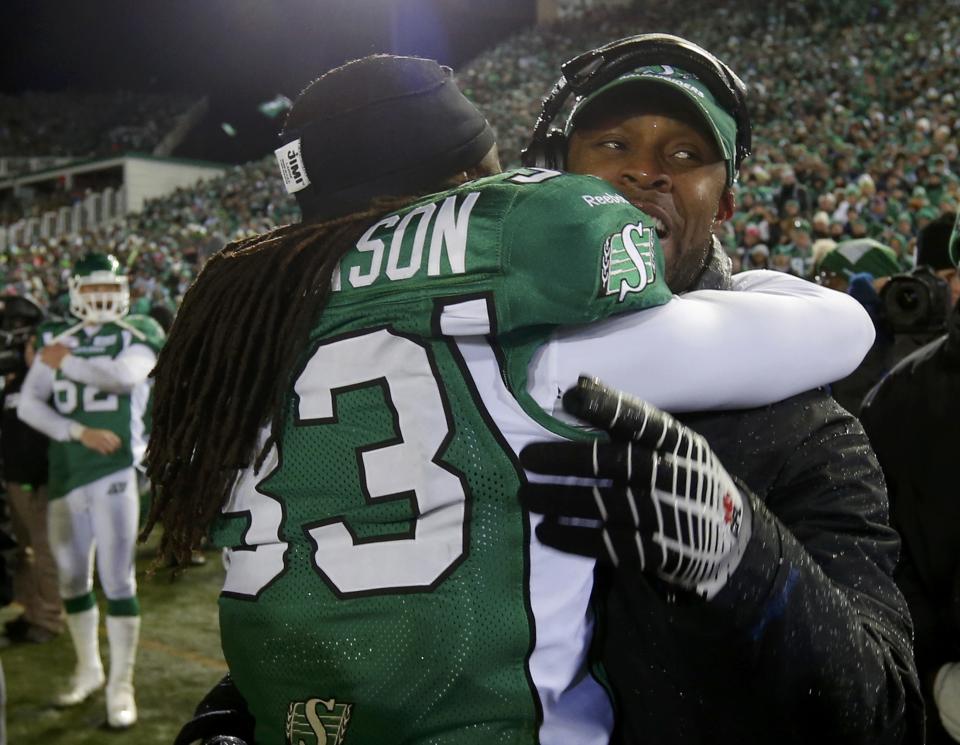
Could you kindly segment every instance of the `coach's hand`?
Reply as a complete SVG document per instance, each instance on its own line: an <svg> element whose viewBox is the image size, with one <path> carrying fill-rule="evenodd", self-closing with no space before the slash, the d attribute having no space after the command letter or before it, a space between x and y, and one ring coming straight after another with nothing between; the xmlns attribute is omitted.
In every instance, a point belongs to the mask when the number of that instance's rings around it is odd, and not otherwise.
<svg viewBox="0 0 960 745"><path fill-rule="evenodd" d="M591 485L528 483L521 487L520 496L523 505L545 517L535 532L543 543L563 551L604 559L619 568L651 572L671 584L711 599L738 565L750 535L751 507L702 437L652 405L603 386L598 380L581 377L578 385L564 394L564 407L570 413L610 433L611 441L532 443L521 451L521 463L529 472L590 479Z"/></svg>
<svg viewBox="0 0 960 745"><path fill-rule="evenodd" d="M120 447L122 442L119 436L110 430L93 428L85 428L80 438L80 442L89 449L104 455L109 455L117 451Z"/></svg>

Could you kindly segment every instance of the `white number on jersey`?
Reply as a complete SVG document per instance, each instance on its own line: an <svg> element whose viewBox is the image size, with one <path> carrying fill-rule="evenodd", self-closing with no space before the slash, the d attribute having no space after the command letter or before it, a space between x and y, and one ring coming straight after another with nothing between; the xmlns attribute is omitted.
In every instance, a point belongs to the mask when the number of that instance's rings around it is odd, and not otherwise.
<svg viewBox="0 0 960 745"><path fill-rule="evenodd" d="M286 542L281 540L280 533L283 516L283 508L277 499L257 490L258 477L251 468L243 471L224 510L225 514L247 514L250 522L243 539L248 546L233 549L228 553L229 564L223 590L224 594L255 599L270 583L281 575L285 568ZM274 445L262 466L268 474L277 464L277 451Z"/></svg>
<svg viewBox="0 0 960 745"><path fill-rule="evenodd" d="M447 405L425 347L408 338L383 329L322 343L293 385L299 400L297 414L299 426L322 426L335 423L335 398L339 389L381 384L393 411L398 435L396 443L364 450L361 456L361 482L365 498L372 502L412 491L416 516L410 537L356 540L344 520L335 518L307 531L314 544L313 565L339 595L432 588L465 556L466 491L460 476L438 459L451 434ZM284 572L287 543L280 538L283 510L279 500L258 489L251 469L243 473L225 510L226 514L248 513L251 522L243 541L251 547L232 550L224 594L254 598ZM270 453L267 466L277 463L276 452Z"/></svg>
<svg viewBox="0 0 960 745"><path fill-rule="evenodd" d="M72 381L64 379L56 379L53 384L54 398L54 402L57 409L62 415L69 415L76 409L78 401L77 385Z"/></svg>
<svg viewBox="0 0 960 745"><path fill-rule="evenodd" d="M116 394L104 393L92 386L86 385L83 389L83 395L82 410L91 413L117 411L119 407L119 400ZM64 415L69 415L76 409L78 401L77 384L73 381L61 378L54 381L53 387L54 393L54 400L57 410Z"/></svg>

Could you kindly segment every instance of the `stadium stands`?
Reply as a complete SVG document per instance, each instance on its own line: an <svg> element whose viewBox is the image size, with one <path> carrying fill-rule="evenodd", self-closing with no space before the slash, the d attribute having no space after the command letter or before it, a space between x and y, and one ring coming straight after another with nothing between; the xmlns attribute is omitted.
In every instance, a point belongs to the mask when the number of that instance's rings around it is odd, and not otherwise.
<svg viewBox="0 0 960 745"><path fill-rule="evenodd" d="M177 120L187 114L196 102L191 97L118 91L113 93L29 92L14 96L0 95L0 157L11 156L21 160L36 156L67 156L75 159L109 155L127 151L152 152L175 127Z"/></svg>
<svg viewBox="0 0 960 745"><path fill-rule="evenodd" d="M541 99L556 79L560 62L586 49L619 37L647 31L667 31L691 38L726 59L751 87L755 152L742 168L737 211L722 237L736 267L769 266L799 274L810 274L816 241L871 236L894 248L908 267L918 230L943 211L955 210L960 200L957 136L960 132L960 15L957 2L838 3L822 0L805 4L732 3L667 3L621 11L593 10L580 18L522 31L458 71L462 87L483 107L498 133L504 165L516 165ZM0 267L0 292L34 292L52 300L63 292L63 266L81 251L96 247L117 252L135 277L134 284L174 305L193 274L194 260L220 248L226 241L296 219L296 206L284 192L271 157L233 170L222 178L147 204L143 212L105 230L85 231L67 240L42 240L15 247ZM43 128L52 154L60 150L54 125Z"/></svg>

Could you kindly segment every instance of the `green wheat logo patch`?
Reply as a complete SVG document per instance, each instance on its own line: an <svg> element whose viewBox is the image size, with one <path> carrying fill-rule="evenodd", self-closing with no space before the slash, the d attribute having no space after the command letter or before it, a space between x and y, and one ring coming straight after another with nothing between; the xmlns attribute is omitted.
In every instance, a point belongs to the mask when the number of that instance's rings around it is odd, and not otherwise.
<svg viewBox="0 0 960 745"><path fill-rule="evenodd" d="M351 717L352 703L339 703L334 699L311 698L303 702L290 702L288 709L285 728L288 745L340 745L343 741Z"/></svg>
<svg viewBox="0 0 960 745"><path fill-rule="evenodd" d="M641 292L656 279L654 230L642 223L625 225L619 232L611 234L605 241L602 254L601 276L602 284L600 296L617 295L617 301L622 302L628 293Z"/></svg>

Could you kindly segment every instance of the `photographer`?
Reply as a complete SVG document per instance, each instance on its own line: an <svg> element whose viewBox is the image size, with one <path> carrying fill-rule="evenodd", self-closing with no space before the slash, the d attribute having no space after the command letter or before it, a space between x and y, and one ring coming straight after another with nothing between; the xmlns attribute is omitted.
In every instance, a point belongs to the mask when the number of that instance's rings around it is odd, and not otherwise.
<svg viewBox="0 0 960 745"><path fill-rule="evenodd" d="M951 232L957 218L957 214L948 212L931 222L919 232L917 246L917 266L928 266L939 279L946 283L949 294L949 303L952 308L960 299L960 274L957 270L955 255L950 253Z"/></svg>
<svg viewBox="0 0 960 745"><path fill-rule="evenodd" d="M24 613L4 625L5 636L12 642L44 643L63 632L64 623L57 583L57 571L49 544L47 526L47 438L21 421L17 415L21 387L33 357L32 337L45 314L31 298L14 296L0 299L0 372L5 377L1 394L0 446L14 532L18 543L14 585L14 600L23 606Z"/></svg>
<svg viewBox="0 0 960 745"><path fill-rule="evenodd" d="M954 217L952 212L925 226L918 236L916 269L902 274L898 258L893 250L872 239L846 240L822 257L817 267L817 282L848 293L864 306L874 323L876 331L875 343L860 366L847 377L831 385L832 396L853 415L859 415L861 402L868 391L901 360L944 333L948 313L960 296L960 285L956 270L946 251Z"/></svg>
<svg viewBox="0 0 960 745"><path fill-rule="evenodd" d="M933 745L960 742L960 526L960 501L957 487L956 450L960 437L960 303L947 318L947 333L903 359L865 399L861 419L882 466L888 484L892 522L901 534L903 547L895 578L908 601L915 628L915 653L927 708L929 744ZM938 245L927 240L926 259L932 263L949 254L955 274L960 257L960 220L956 221L949 244L945 235Z"/></svg>

